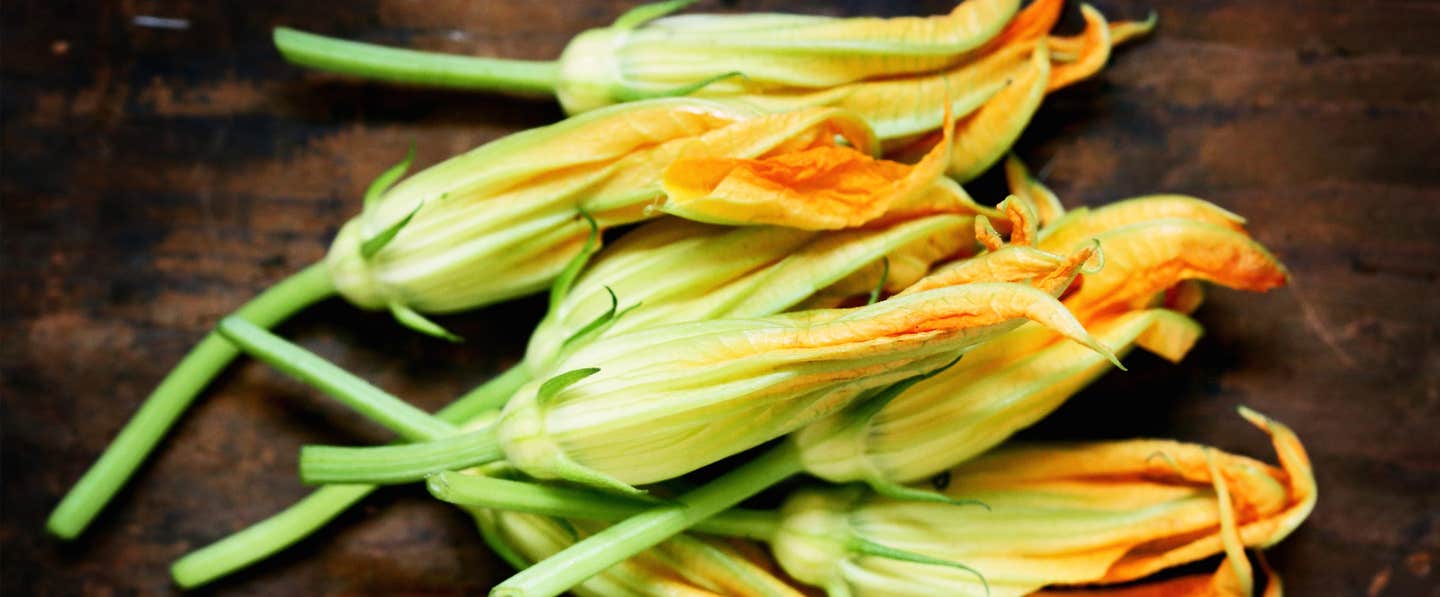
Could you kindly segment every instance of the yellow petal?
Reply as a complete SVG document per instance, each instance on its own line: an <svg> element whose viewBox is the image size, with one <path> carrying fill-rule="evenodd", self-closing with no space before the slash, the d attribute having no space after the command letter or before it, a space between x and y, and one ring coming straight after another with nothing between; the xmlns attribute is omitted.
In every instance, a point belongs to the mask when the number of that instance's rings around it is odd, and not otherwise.
<svg viewBox="0 0 1440 597"><path fill-rule="evenodd" d="M956 141L951 153L951 162L947 170L949 175L962 182L968 181L981 173L1008 151L1035 113L1044 97L1051 70L1047 46L1041 42L1036 45L1029 64L1014 76L1010 84L982 107L956 124Z"/></svg>
<svg viewBox="0 0 1440 597"><path fill-rule="evenodd" d="M1182 195L1151 195L1114 202L1097 209L1080 208L1071 212L1041 235L1040 247L1052 251L1066 250L1107 231L1128 225L1146 221L1170 218L1184 219L1208 223L1243 233L1244 218L1201 199Z"/></svg>

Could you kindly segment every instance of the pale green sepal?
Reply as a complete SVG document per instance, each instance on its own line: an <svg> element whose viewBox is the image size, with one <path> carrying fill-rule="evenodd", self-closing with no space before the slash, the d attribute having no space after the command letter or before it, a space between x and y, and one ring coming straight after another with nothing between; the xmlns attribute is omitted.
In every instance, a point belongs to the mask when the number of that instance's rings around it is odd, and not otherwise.
<svg viewBox="0 0 1440 597"><path fill-rule="evenodd" d="M398 234L415 216L424 206L424 201L418 203L407 215L376 235L362 242L359 251L362 258L367 260L372 258L395 238Z"/></svg>
<svg viewBox="0 0 1440 597"><path fill-rule="evenodd" d="M603 313L582 327L561 343L562 347L569 345L577 341L586 336L594 333L611 322L617 317L618 299L613 290L608 285L603 287L610 299L610 305L606 312Z"/></svg>
<svg viewBox="0 0 1440 597"><path fill-rule="evenodd" d="M613 90L612 95L617 101L626 102L673 97L683 97L716 83L733 78L746 79L744 73L737 71L731 71L703 79L696 82L670 89L657 91L640 91L622 86Z"/></svg>
<svg viewBox="0 0 1440 597"><path fill-rule="evenodd" d="M574 282L598 247L600 233L598 224L592 215L581 207L577 212L590 225L590 232L579 253L564 268L552 284L549 299L549 312L556 312L561 302L569 292Z"/></svg>
<svg viewBox="0 0 1440 597"><path fill-rule="evenodd" d="M990 593L988 582L983 574L974 568L961 563L894 548L883 545L858 536L852 536L847 547L854 553L865 556L880 557L900 561L929 565L950 567L966 571L976 576L980 581L985 590L987 597Z"/></svg>
<svg viewBox="0 0 1440 597"><path fill-rule="evenodd" d="M385 192L397 182L406 173L413 163L416 153L416 144L412 141L406 156L402 161L392 166L374 179L367 189L364 195L364 209L368 211L374 206Z"/></svg>
<svg viewBox="0 0 1440 597"><path fill-rule="evenodd" d="M988 511L992 508L982 500L953 498L938 492L908 487L888 480L877 478L872 478L865 481L871 489L878 494L892 499L906 501L916 501L940 503L958 506L979 506Z"/></svg>
<svg viewBox="0 0 1440 597"><path fill-rule="evenodd" d="M893 384L880 391L853 408L852 415L855 419L868 422L872 417L897 397L916 384L932 377L952 367L962 359L964 355L960 355L946 364L930 371L907 378Z"/></svg>
<svg viewBox="0 0 1440 597"><path fill-rule="evenodd" d="M625 495L646 496L647 492L632 486L604 473L575 462L562 453L556 453L551 463L551 471L561 478L594 487L608 490Z"/></svg>
<svg viewBox="0 0 1440 597"><path fill-rule="evenodd" d="M399 303L390 303L389 310L397 321L406 327L418 332L434 337L457 343L462 342L463 338L447 330L409 307Z"/></svg>
<svg viewBox="0 0 1440 597"><path fill-rule="evenodd" d="M537 391L536 402L542 406L551 400L560 392L567 387L600 371L599 368L590 367L568 371L553 377L542 384Z"/></svg>
<svg viewBox="0 0 1440 597"><path fill-rule="evenodd" d="M699 0L668 0L660 2L643 4L629 10L616 19L611 28L628 30L633 29L650 21L673 13L683 9L697 2Z"/></svg>

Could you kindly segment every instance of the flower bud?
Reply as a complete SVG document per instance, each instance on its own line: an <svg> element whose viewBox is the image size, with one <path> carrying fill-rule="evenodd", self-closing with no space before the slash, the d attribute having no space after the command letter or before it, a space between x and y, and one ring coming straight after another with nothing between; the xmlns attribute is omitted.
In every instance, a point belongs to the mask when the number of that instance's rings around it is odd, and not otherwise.
<svg viewBox="0 0 1440 597"><path fill-rule="evenodd" d="M825 151L865 170L883 170L900 186L867 195L867 208L845 220L846 224L862 223L891 205L912 200L911 188L923 188L938 172L914 172L914 168L862 156L876 149L870 130L857 117L834 109L820 108L776 115L759 115L751 109L701 100L677 99L634 103L593 112L554 125L512 135L427 169L384 192L383 182L371 191L364 211L342 228L326 260L338 291L360 307L448 313L530 293L545 288L585 245L592 228L579 213L589 213L601 228L644 220L662 212L681 212L689 218L752 222L816 228L808 223L836 210L808 204L778 181L779 188L748 193L745 203L693 205L666 201L661 175L677 160L724 159L762 171L774 162ZM759 218L757 209L785 211L783 217ZM837 137L849 145L837 148ZM382 177L398 178L399 170Z"/></svg>
<svg viewBox="0 0 1440 597"><path fill-rule="evenodd" d="M941 367L973 347L1030 319L1108 355L1047 292L1022 284L988 283L941 288L893 298L862 308L807 311L754 319L713 320L643 329L594 342L565 357L553 370L568 372L524 387L504 410L499 426L499 440L508 460L531 477L565 478L618 489L672 478L783 435L842 408L864 393Z"/></svg>
<svg viewBox="0 0 1440 597"><path fill-rule="evenodd" d="M697 87L715 94L755 88L823 88L866 79L932 71L945 67L998 34L1018 9L1019 0L966 0L946 15L929 17L843 18L785 14L687 15L655 19L638 11L623 16L612 27L589 31L575 38L561 56L557 95L566 112L577 113L622 101L696 91ZM743 76L743 81L726 78L731 74Z"/></svg>
<svg viewBox="0 0 1440 597"><path fill-rule="evenodd" d="M1198 445L1158 440L1113 441L1076 444L1021 444L1005 447L942 475L931 483L951 498L979 500L987 509L879 497L854 487L804 491L787 501L773 546L778 562L797 580L823 587L842 587L857 595L1023 595L1049 585L1110 584L1138 580L1155 572L1222 553L1227 527L1245 546L1267 548L1287 536L1314 509L1316 489L1310 463L1293 431L1243 407L1244 418L1271 435L1281 465L1277 467ZM861 542L964 565L975 572L861 554L845 547Z"/></svg>

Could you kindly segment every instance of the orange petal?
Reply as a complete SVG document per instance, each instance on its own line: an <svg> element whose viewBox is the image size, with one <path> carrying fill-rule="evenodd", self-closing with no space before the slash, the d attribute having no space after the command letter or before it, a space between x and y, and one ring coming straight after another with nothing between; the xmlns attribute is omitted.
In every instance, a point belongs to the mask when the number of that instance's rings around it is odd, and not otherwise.
<svg viewBox="0 0 1440 597"><path fill-rule="evenodd" d="M983 246L987 251L999 251L1004 245L1004 241L1000 234L986 216L980 216L975 219L974 231L977 242Z"/></svg>
<svg viewBox="0 0 1440 597"><path fill-rule="evenodd" d="M1086 23L1086 29L1078 36L1083 43L1074 62L1057 65L1051 71L1045 93L1054 91L1094 75L1102 69L1109 58L1111 47L1110 29L1103 15L1096 9L1087 4L1081 7Z"/></svg>
<svg viewBox="0 0 1440 597"><path fill-rule="evenodd" d="M1186 279L1200 279L1243 290L1264 291L1284 285L1289 277L1285 269L1265 248L1246 236L1222 227L1185 220L1166 219L1119 228L1098 236L1107 262L1097 274L1088 274L1083 287L1064 302L1082 319L1103 311L1144 308L1156 294Z"/></svg>
<svg viewBox="0 0 1440 597"><path fill-rule="evenodd" d="M1057 23L1064 5L1064 0L1035 0L1018 13L1005 30L987 45L987 49L994 48L1013 43L1032 40L1046 35Z"/></svg>
<svg viewBox="0 0 1440 597"><path fill-rule="evenodd" d="M1152 11L1144 21L1126 21L1112 22L1110 26L1111 46L1119 46L1140 37L1147 35L1153 31L1158 21L1158 15Z"/></svg>
<svg viewBox="0 0 1440 597"><path fill-rule="evenodd" d="M906 203L940 178L950 147L949 126L944 140L913 166L874 158L846 146L823 146L758 159L700 158L676 160L666 168L662 184L668 200L660 207L663 211L692 220L723 224L767 224L814 230L851 228L877 219L895 205Z"/></svg>

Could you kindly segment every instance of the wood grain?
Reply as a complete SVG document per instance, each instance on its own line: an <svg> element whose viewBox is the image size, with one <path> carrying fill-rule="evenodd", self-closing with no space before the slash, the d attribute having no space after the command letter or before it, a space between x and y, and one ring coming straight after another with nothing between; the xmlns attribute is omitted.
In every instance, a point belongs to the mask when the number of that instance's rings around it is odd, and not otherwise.
<svg viewBox="0 0 1440 597"><path fill-rule="evenodd" d="M424 165L511 131L552 122L561 114L551 102L378 86L299 71L282 63L269 45L269 28L282 24L359 39L431 49L536 59L556 56L572 34L613 20L630 2L382 1L357 3L165 1L53 3L23 0L0 12L3 242L0 342L4 475L0 587L6 595L172 593L167 567L175 558L276 511L307 491L295 477L296 452L303 443L379 443L386 434L262 365L239 364L216 382L159 452L81 540L67 545L43 536L43 519L161 376L219 318L253 293L322 256L337 226L356 211L363 186L415 141ZM1231 412L1242 402L1292 425L1311 449L1322 496L1312 519L1271 555L1296 595L1438 595L1440 547L1440 241L1440 3L1416 1L1346 2L1102 0L1098 6L1112 16L1138 18L1154 7L1162 24L1154 37L1118 52L1103 77L1051 97L1017 149L1070 205L1095 204L1158 190L1204 196L1250 218L1253 233L1286 261L1295 276L1291 288L1263 296L1216 291L1198 314L1209 334L1181 367L1137 356L1128 374L1112 374L1027 435L1083 438L1164 435L1269 457L1265 440ZM485 550L464 516L410 488L382 491L324 533L212 589L230 594L457 594L482 591L509 572ZM458 348L402 331L387 318L331 300L283 326L283 334L426 408L434 408L516 360L542 305L529 299L444 320L473 341ZM743 1L701 8L852 14L916 14L946 11L946 2ZM185 29L146 27L137 15L184 19ZM993 176L975 186L976 195L997 200Z"/></svg>

